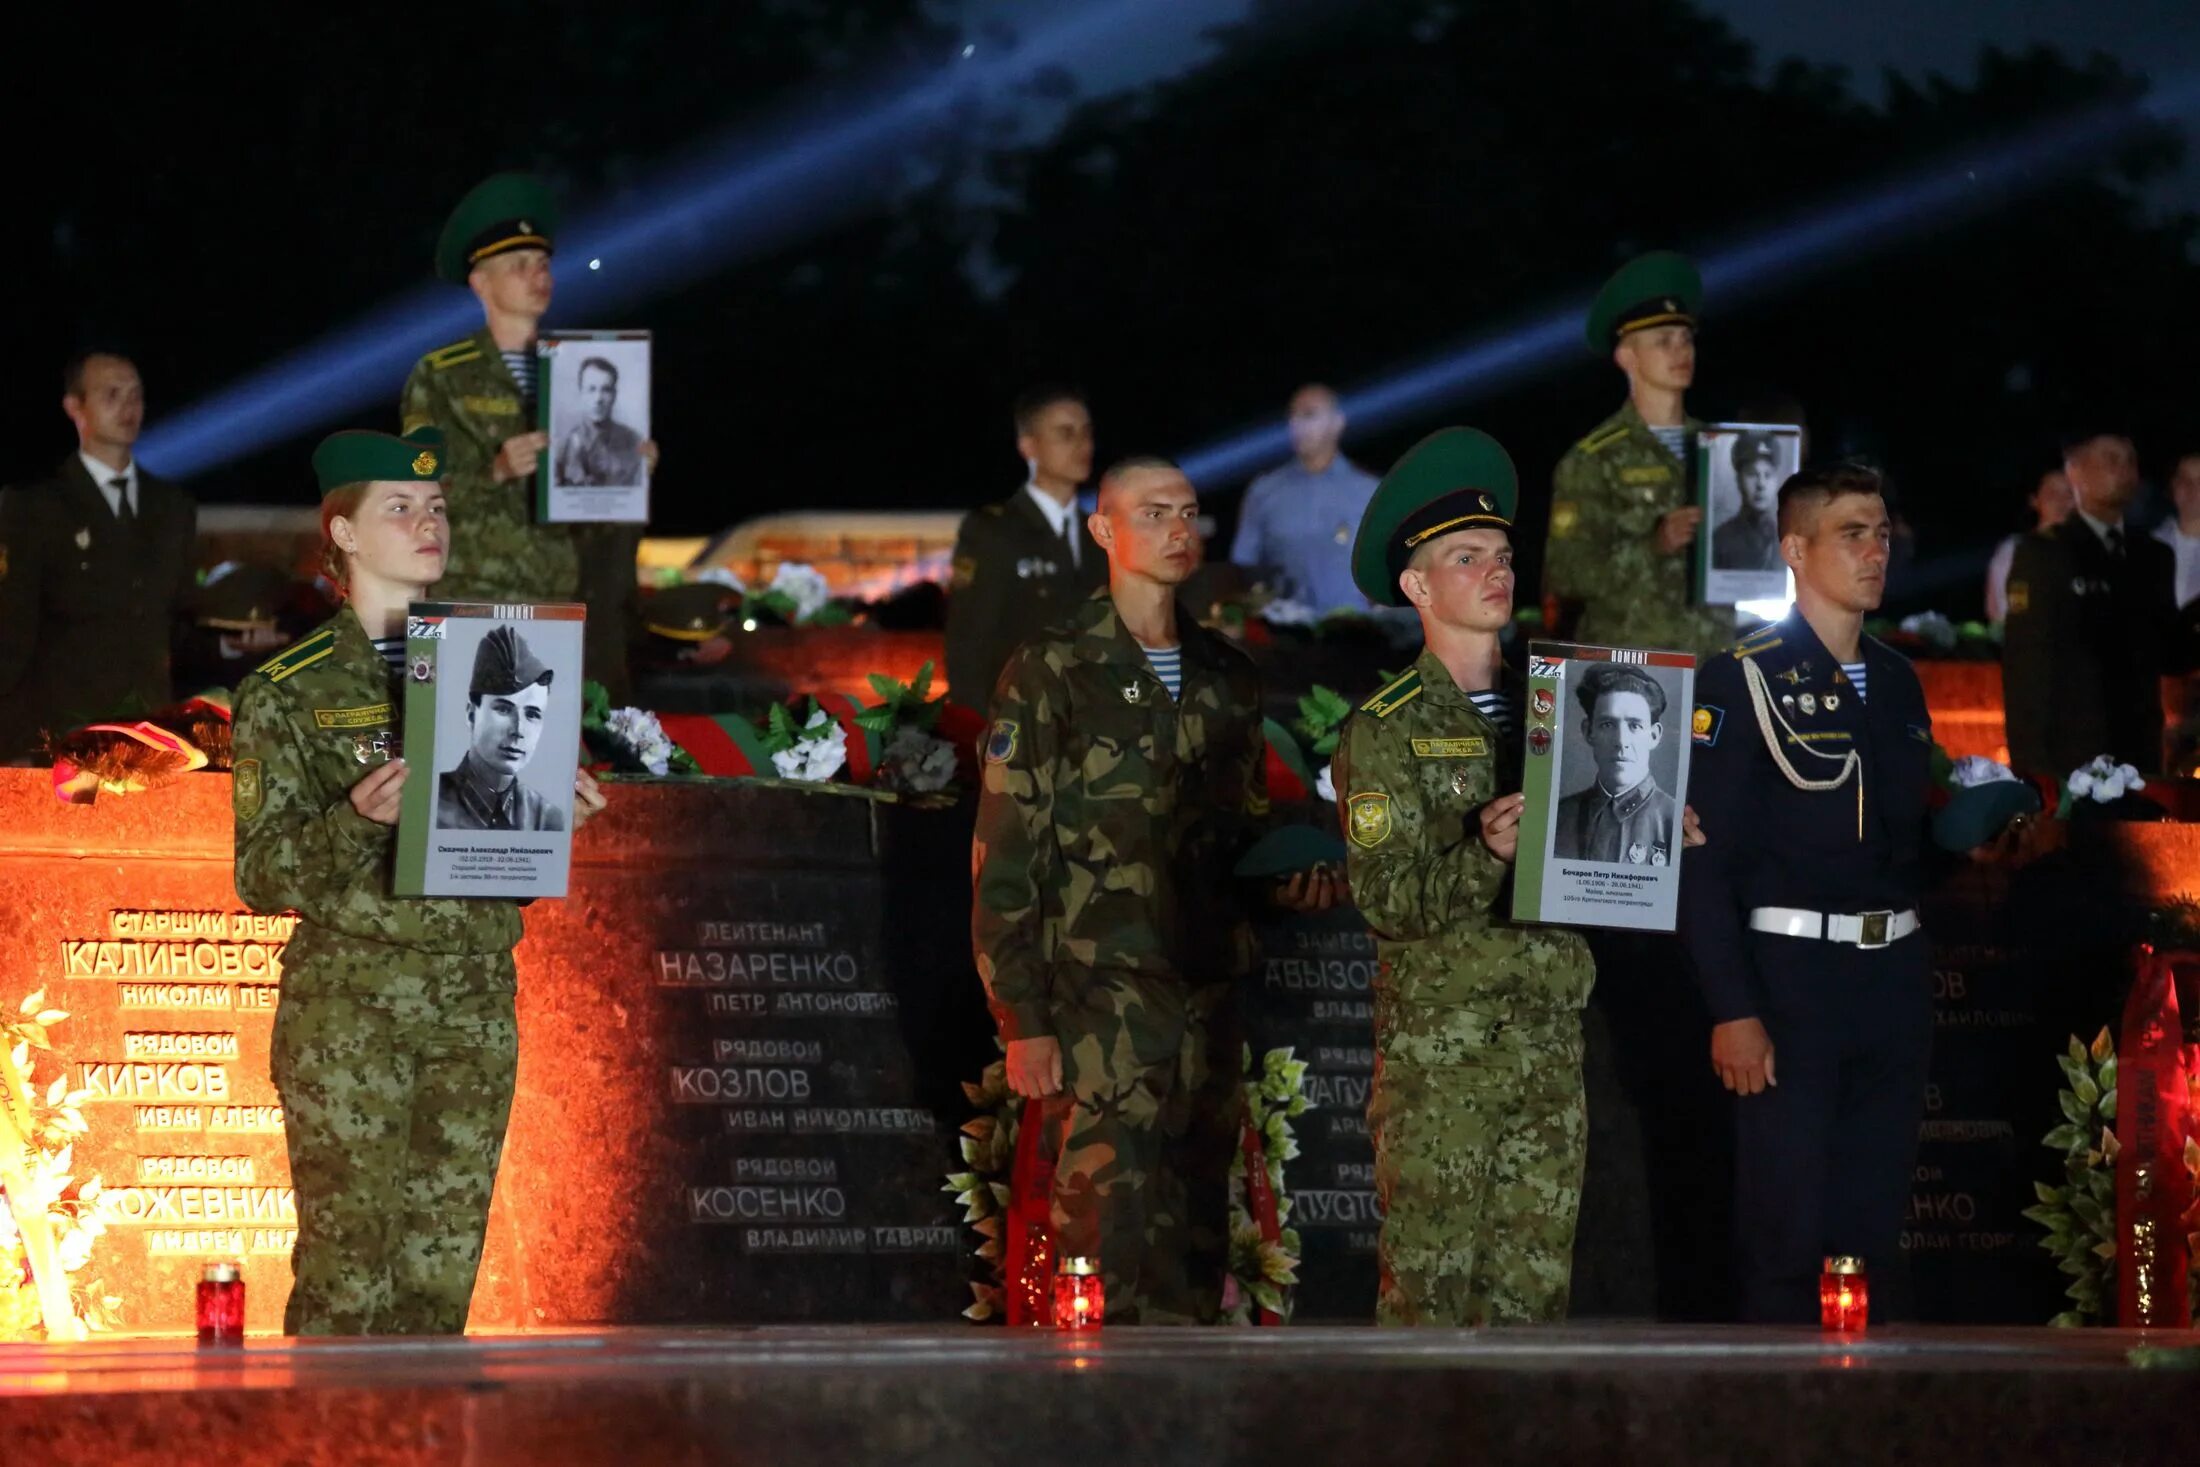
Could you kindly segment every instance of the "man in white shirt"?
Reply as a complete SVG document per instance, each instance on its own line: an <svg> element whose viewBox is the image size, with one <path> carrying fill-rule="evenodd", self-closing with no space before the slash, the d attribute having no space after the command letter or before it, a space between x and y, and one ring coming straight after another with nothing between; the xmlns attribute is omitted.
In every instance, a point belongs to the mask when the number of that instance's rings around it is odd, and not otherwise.
<svg viewBox="0 0 2200 1467"><path fill-rule="evenodd" d="M2175 515L2156 528L2155 537L2169 547L2174 558L2175 595L2187 636L2200 621L2200 451L2182 455L2170 483ZM2187 776L2200 772L2200 674L2166 675L2161 683L2165 722L2165 773Z"/></svg>
<svg viewBox="0 0 2200 1467"><path fill-rule="evenodd" d="M145 413L142 384L133 362L117 353L91 352L73 358L64 371L62 407L76 429L79 447L44 482L0 492L0 761L41 755L48 740L89 723L137 717L169 701L172 637L185 621L193 580L196 508L187 494L144 471L133 456Z"/></svg>

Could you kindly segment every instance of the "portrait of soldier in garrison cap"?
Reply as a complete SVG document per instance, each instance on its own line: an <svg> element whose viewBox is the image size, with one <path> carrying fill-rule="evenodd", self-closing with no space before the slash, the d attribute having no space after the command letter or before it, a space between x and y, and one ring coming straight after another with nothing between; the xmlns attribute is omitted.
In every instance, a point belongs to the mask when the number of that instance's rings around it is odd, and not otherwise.
<svg viewBox="0 0 2200 1467"><path fill-rule="evenodd" d="M540 743L548 717L554 670L540 661L513 625L498 625L481 640L474 657L466 717L469 738L460 763L439 776L435 827L442 829L523 831L566 829L564 812L520 779Z"/></svg>

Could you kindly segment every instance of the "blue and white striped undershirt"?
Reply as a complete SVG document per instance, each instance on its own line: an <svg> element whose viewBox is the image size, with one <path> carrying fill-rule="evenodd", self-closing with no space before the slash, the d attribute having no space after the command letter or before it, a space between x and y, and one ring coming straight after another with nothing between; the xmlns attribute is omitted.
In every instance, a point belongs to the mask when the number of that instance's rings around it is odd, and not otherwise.
<svg viewBox="0 0 2200 1467"><path fill-rule="evenodd" d="M1854 687L1860 701L1868 701L1867 676L1866 664L1861 661L1853 663L1841 663L1841 669L1847 679Z"/></svg>
<svg viewBox="0 0 2200 1467"><path fill-rule="evenodd" d="M530 347L516 350L502 350L500 354L515 383L528 403L532 404L536 396L535 353Z"/></svg>
<svg viewBox="0 0 2200 1467"><path fill-rule="evenodd" d="M402 677L404 671L406 651L406 638L396 637L372 639L372 645L388 664L393 675Z"/></svg>
<svg viewBox="0 0 2200 1467"><path fill-rule="evenodd" d="M1482 715L1509 739L1517 730L1518 724L1516 699L1509 693L1495 688L1466 694Z"/></svg>
<svg viewBox="0 0 2200 1467"><path fill-rule="evenodd" d="M1163 649L1148 647L1143 649L1150 665L1173 699L1180 698L1182 678L1180 646Z"/></svg>
<svg viewBox="0 0 2200 1467"><path fill-rule="evenodd" d="M1676 458L1685 463L1687 459L1687 430L1685 426L1653 426L1649 429L1664 448Z"/></svg>

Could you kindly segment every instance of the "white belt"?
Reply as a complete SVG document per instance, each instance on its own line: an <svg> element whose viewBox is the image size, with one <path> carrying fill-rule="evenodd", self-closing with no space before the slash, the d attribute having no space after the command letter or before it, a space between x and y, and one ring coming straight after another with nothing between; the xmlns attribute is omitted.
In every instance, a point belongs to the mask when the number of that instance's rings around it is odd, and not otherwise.
<svg viewBox="0 0 2200 1467"><path fill-rule="evenodd" d="M1831 914L1781 907L1760 907L1751 910L1749 926L1756 931L1850 944L1866 949L1885 947L1914 933L1921 925L1916 910L1867 912L1855 914Z"/></svg>

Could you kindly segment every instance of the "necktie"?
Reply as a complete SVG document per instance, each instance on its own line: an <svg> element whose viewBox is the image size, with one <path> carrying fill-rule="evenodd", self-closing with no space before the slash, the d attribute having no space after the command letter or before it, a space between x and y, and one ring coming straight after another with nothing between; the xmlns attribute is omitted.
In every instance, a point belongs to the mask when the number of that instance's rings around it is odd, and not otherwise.
<svg viewBox="0 0 2200 1467"><path fill-rule="evenodd" d="M1079 545L1075 530L1076 525L1074 505L1061 523L1060 536L1065 543L1070 564L1074 568L1079 565Z"/></svg>
<svg viewBox="0 0 2200 1467"><path fill-rule="evenodd" d="M2125 547L2123 529L2119 526L2112 526L2107 530L2106 545L2112 558L2122 559Z"/></svg>
<svg viewBox="0 0 2200 1467"><path fill-rule="evenodd" d="M129 482L127 476L118 476L109 482L109 486L116 491L117 497L116 513L119 522L126 528L134 526L135 517L129 494Z"/></svg>

